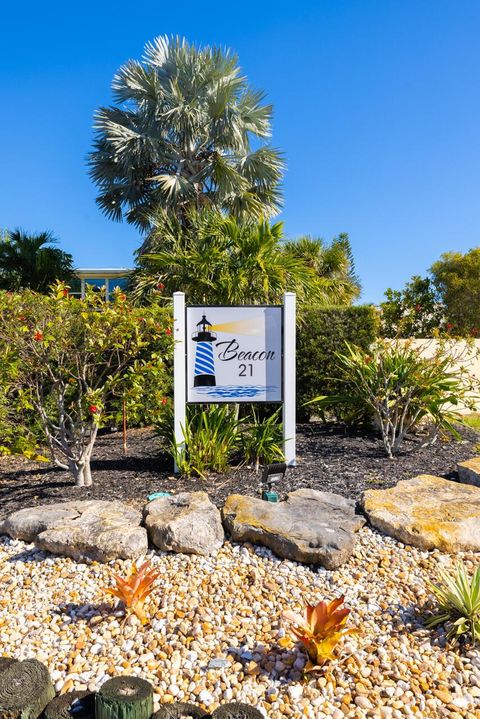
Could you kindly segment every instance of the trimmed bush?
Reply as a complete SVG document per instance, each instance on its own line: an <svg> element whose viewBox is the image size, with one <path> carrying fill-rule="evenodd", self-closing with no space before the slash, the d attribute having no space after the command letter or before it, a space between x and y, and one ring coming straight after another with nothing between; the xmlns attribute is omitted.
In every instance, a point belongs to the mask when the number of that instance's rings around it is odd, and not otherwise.
<svg viewBox="0 0 480 719"><path fill-rule="evenodd" d="M315 411L315 405L304 406L304 403L318 396L336 394L341 390L337 379L333 379L338 376L337 359L335 352L344 352L346 341L366 350L378 336L379 326L378 312L372 304L347 307L334 307L322 309L311 309L302 311L299 316L300 321L297 332L297 413L299 421L307 421Z"/></svg>

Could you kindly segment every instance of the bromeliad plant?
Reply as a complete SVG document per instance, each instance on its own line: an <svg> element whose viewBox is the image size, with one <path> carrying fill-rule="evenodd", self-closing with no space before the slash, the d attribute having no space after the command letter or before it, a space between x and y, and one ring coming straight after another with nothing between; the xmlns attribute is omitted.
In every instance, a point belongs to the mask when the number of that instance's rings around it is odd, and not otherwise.
<svg viewBox="0 0 480 719"><path fill-rule="evenodd" d="M115 587L109 587L105 589L105 593L117 597L126 613L133 612L144 625L148 622L144 608L144 603L153 590L153 585L159 574L157 570L151 568L151 561L147 561L138 568L134 562L131 572L125 580L117 575L113 575L116 585Z"/></svg>
<svg viewBox="0 0 480 719"><path fill-rule="evenodd" d="M309 658L305 668L305 672L317 671L328 661L333 658L336 647L343 637L359 633L358 629L345 626L350 612L348 608L340 608L344 601L344 595L329 602L321 601L315 606L307 604L302 615L289 610L283 612L282 618L292 625L290 629L293 636L305 646Z"/></svg>
<svg viewBox="0 0 480 719"><path fill-rule="evenodd" d="M447 638L454 643L466 635L470 635L474 644L480 639L480 566L477 567L471 579L464 564L458 563L455 577L450 576L445 570L440 572L441 583L437 584L428 582L430 588L438 601L439 607L437 612L425 622L426 626L432 628L444 623L447 628Z"/></svg>

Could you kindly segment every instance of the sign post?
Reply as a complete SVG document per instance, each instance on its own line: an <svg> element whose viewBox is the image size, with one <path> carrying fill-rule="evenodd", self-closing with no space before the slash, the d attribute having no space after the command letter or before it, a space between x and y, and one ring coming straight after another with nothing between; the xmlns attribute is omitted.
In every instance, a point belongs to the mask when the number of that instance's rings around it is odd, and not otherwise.
<svg viewBox="0 0 480 719"><path fill-rule="evenodd" d="M296 297L295 293L287 292L284 296L283 355L283 386L284 390L283 403L283 432L285 463L289 466L296 466Z"/></svg>
<svg viewBox="0 0 480 719"><path fill-rule="evenodd" d="M183 448L184 442L184 432L186 420L186 387L185 364L186 341L185 334L185 294L182 292L176 292L173 296L174 332L173 330L174 342L174 439L179 449ZM175 461L174 471L178 473L178 468Z"/></svg>
<svg viewBox="0 0 480 719"><path fill-rule="evenodd" d="M290 466L295 466L295 293L285 293L283 306L252 305L248 306L185 306L185 294L177 291L174 295L174 423L175 441L180 448L184 442L185 404L254 403L283 403L284 460Z"/></svg>

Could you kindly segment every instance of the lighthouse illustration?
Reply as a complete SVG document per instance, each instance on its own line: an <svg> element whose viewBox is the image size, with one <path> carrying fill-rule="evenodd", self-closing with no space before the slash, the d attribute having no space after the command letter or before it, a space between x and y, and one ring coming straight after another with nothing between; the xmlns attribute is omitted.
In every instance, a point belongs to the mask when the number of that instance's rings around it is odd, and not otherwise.
<svg viewBox="0 0 480 719"><path fill-rule="evenodd" d="M196 326L198 330L192 334L192 340L197 343L196 350L194 372L194 387L199 387L216 386L213 345L217 338L216 334L211 331L212 324L206 318L204 313L201 320Z"/></svg>

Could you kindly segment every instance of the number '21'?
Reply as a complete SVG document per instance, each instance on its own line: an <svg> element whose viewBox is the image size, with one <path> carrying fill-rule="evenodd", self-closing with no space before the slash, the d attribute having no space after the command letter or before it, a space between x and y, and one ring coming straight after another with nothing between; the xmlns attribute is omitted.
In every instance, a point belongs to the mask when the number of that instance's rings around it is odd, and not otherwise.
<svg viewBox="0 0 480 719"><path fill-rule="evenodd" d="M239 367L239 376L242 377L250 376L251 378L253 375L253 364L240 364Z"/></svg>

